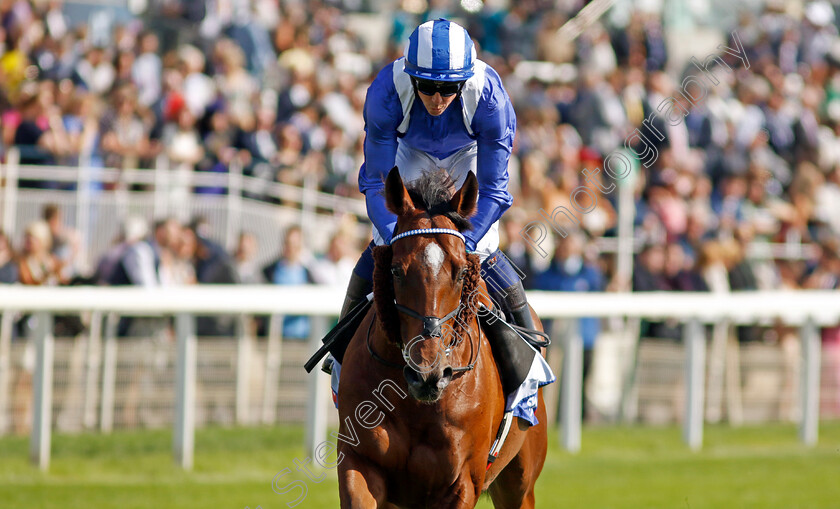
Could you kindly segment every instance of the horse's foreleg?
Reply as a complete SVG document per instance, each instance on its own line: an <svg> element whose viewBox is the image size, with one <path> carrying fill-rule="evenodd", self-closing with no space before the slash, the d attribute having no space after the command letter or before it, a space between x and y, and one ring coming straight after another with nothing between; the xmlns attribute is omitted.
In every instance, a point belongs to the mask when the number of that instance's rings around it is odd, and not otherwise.
<svg viewBox="0 0 840 509"><path fill-rule="evenodd" d="M386 483L378 468L370 464L362 458L351 452L345 452L345 456L339 465L338 472L340 503L341 509L388 509Z"/></svg>
<svg viewBox="0 0 840 509"><path fill-rule="evenodd" d="M516 457L499 475L488 490L492 499L493 503L495 509L533 509L535 499L533 489L533 483L526 470Z"/></svg>
<svg viewBox="0 0 840 509"><path fill-rule="evenodd" d="M475 480L470 475L470 467L466 466L463 473L455 482L452 486L442 492L436 493L437 497L432 497L432 501L430 507L446 509L474 509L479 499L481 493L480 484L476 484Z"/></svg>
<svg viewBox="0 0 840 509"><path fill-rule="evenodd" d="M542 395L540 391L537 412L539 424L525 430L525 440L518 452L498 475L488 489L496 509L535 509L534 485L543 467L547 450L547 437L546 414ZM521 432L525 423L519 422Z"/></svg>

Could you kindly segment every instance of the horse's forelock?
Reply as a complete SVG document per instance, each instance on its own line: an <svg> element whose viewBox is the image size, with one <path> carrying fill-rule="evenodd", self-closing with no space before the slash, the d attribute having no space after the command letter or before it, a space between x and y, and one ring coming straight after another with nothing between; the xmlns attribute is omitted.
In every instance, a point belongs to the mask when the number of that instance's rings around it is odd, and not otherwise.
<svg viewBox="0 0 840 509"><path fill-rule="evenodd" d="M406 187L415 207L425 210L430 216L441 215L450 219L459 231L469 230L473 227L468 219L452 209L450 201L454 190L454 183L449 174L443 170L437 171L427 171Z"/></svg>

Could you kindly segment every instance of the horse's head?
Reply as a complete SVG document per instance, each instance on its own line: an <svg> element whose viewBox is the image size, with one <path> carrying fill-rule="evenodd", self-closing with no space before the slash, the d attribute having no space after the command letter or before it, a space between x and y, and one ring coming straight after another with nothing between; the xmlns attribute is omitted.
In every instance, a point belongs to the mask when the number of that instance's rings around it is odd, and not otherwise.
<svg viewBox="0 0 840 509"><path fill-rule="evenodd" d="M427 173L406 189L396 167L390 171L385 184L385 196L388 209L398 216L392 246L377 248L374 279L377 312L390 339L401 348L407 364L403 371L410 392L415 399L426 402L436 402L452 379L453 367L468 364L472 348L457 348L473 315L466 302L480 281L478 255L467 255L461 232L470 228L468 217L475 212L478 190L476 178L470 171L461 189L452 194L453 184L446 172Z"/></svg>

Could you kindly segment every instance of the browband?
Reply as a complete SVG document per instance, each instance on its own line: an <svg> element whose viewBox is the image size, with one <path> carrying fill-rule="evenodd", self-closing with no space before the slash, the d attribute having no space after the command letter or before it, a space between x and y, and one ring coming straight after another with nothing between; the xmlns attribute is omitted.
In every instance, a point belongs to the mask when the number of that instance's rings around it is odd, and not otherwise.
<svg viewBox="0 0 840 509"><path fill-rule="evenodd" d="M453 229L439 228L426 228L424 229L420 229L410 230L399 234L393 237L388 245L391 245L399 239L415 235L428 234L439 234L439 233L452 235L460 238L466 244L465 237L458 231Z"/></svg>

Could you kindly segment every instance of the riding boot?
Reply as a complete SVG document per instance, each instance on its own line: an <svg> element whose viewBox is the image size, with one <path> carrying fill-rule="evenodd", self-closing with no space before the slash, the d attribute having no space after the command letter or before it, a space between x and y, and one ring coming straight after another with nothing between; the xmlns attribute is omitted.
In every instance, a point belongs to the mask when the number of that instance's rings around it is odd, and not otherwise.
<svg viewBox="0 0 840 509"><path fill-rule="evenodd" d="M527 375L533 357L531 348L514 329L503 320L499 319L495 320L487 313L481 323L490 341L506 394L515 390ZM495 291L489 287L491 298L504 314L513 324L523 328L534 329L534 324L521 281L517 280L513 285L501 291ZM503 315L498 312L497 317Z"/></svg>
<svg viewBox="0 0 840 509"><path fill-rule="evenodd" d="M350 279L342 308L340 313L339 320L343 319L348 313L361 303L367 299L367 295L372 291L372 283L369 281L353 272ZM322 371L328 374L332 374L334 360L331 354L324 359L321 368Z"/></svg>
<svg viewBox="0 0 840 509"><path fill-rule="evenodd" d="M488 289L496 308L490 312L479 313L479 322L489 341L498 370L506 400L506 410L526 420L532 425L536 423L534 412L536 401L531 395L536 388L552 382L556 379L540 353L540 346L546 344L547 337L535 329L535 325L521 281L517 279L501 291L488 284ZM514 325L503 320L503 312Z"/></svg>
<svg viewBox="0 0 840 509"><path fill-rule="evenodd" d="M525 329L534 330L536 329L524 289L521 281L517 281L514 285L504 290L503 303L507 315L514 324Z"/></svg>

